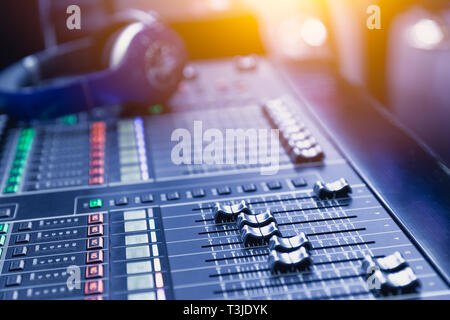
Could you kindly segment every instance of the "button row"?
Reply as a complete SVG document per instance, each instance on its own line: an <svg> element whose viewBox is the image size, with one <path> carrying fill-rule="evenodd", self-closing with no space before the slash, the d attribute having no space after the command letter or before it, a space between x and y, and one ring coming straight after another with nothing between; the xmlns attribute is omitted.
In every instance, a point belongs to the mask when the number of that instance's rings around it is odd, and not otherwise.
<svg viewBox="0 0 450 320"><path fill-rule="evenodd" d="M106 134L106 126L105 122L99 121L91 124L90 131L90 149L89 172L89 185L99 185L105 183L104 172L105 156Z"/></svg>
<svg viewBox="0 0 450 320"><path fill-rule="evenodd" d="M266 102L263 106L266 117L267 116L273 127L279 129L281 137L280 138L287 152L296 163L314 162L322 160L324 156L323 150L311 133L305 126L304 124L297 121L285 103L280 99L274 99Z"/></svg>
<svg viewBox="0 0 450 320"><path fill-rule="evenodd" d="M30 128L26 128L21 131L17 144L14 158L8 177L6 181L6 185L4 189L4 193L16 193L19 191L20 183L21 183L25 165L32 145L35 133L34 129Z"/></svg>

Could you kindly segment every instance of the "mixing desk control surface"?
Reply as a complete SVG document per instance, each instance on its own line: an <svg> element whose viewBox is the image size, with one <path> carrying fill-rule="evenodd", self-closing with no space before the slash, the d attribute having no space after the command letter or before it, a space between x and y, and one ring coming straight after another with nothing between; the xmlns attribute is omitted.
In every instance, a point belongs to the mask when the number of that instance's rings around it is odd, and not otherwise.
<svg viewBox="0 0 450 320"><path fill-rule="evenodd" d="M193 65L186 72L186 78L168 105L175 112L148 116L123 117L113 107L106 118L95 113L71 115L56 120L27 124L14 123L5 116L0 118L2 193L0 200L0 298L5 299L296 299L450 298L449 286L371 188L337 148L300 99L292 95L266 61L259 59L258 64L246 69L234 60L202 62ZM277 129L280 135L276 150L265 150L277 155L278 163L175 164L170 157L176 143L170 138L175 129L184 128L194 133L194 124L201 121L203 129ZM193 146L192 154L202 153L205 143ZM257 152L251 145L244 145L247 156ZM276 169L275 175L263 175L264 169ZM158 111L164 106L151 106L152 111ZM224 75L219 79L213 78L213 74Z"/></svg>

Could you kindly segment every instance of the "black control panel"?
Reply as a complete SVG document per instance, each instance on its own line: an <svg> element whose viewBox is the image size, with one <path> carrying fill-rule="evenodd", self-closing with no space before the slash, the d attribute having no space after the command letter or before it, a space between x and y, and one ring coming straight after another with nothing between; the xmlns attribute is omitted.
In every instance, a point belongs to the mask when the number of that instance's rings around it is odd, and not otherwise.
<svg viewBox="0 0 450 320"><path fill-rule="evenodd" d="M250 57L194 62L186 70L178 91L166 105L154 105L137 115L125 116L120 105L88 113L76 114L53 120L19 124L4 116L0 117L0 162L1 184L0 211L0 299L278 299L407 299L450 298L449 284L391 211L326 132L301 98L291 91L270 63L263 57ZM263 153L246 143L222 150L223 159L233 151L230 161L175 163L172 156L175 145L173 134L176 129L184 129L194 135L200 123L202 136L208 128L224 134L228 129L277 131L277 142L264 151L276 159L276 163L251 161L250 155ZM208 142L191 144L192 156L203 152ZM247 156L239 162L239 151L244 151Z"/></svg>

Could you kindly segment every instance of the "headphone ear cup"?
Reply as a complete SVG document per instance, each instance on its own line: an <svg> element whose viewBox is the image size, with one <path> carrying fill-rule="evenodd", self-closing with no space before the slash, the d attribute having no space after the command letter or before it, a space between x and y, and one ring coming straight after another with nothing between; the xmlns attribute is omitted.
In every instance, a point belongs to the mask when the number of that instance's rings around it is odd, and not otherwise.
<svg viewBox="0 0 450 320"><path fill-rule="evenodd" d="M112 59L113 59L112 55L115 47L122 32L124 31L125 27L122 27L111 34L105 43L102 54L101 59L101 63L103 68L108 68L112 67Z"/></svg>

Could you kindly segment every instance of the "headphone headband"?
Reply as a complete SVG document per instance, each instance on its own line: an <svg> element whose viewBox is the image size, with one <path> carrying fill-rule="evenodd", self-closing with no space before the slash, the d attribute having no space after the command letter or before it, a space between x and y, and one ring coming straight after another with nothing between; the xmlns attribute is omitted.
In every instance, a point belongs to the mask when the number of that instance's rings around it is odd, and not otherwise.
<svg viewBox="0 0 450 320"><path fill-rule="evenodd" d="M186 60L184 45L176 34L159 22L155 15L136 10L133 10L114 16L108 27L93 37L74 41L57 46L29 56L10 66L0 73L0 107L17 118L27 119L39 117L46 118L84 111L97 106L110 105L125 102L147 103L160 102L174 89L180 78L182 68ZM172 79L165 87L159 88L149 81L146 68L149 48L157 44L169 49L176 62L173 66ZM129 37L120 61L110 68L99 71L101 63L101 52L107 41L107 36L125 26L124 31ZM42 84L42 80L54 78L52 81Z"/></svg>

